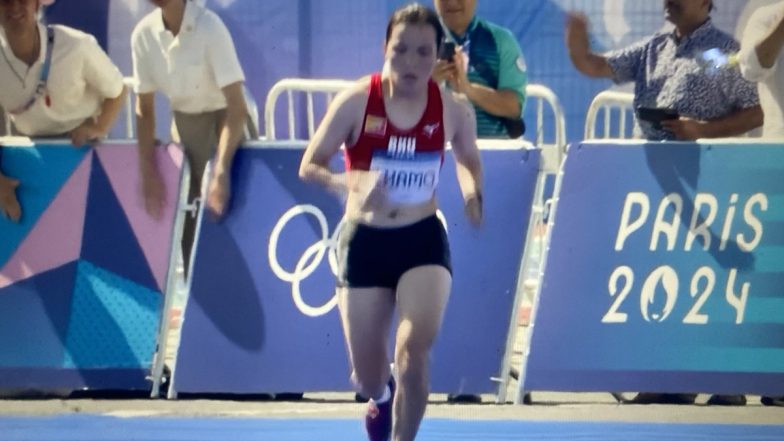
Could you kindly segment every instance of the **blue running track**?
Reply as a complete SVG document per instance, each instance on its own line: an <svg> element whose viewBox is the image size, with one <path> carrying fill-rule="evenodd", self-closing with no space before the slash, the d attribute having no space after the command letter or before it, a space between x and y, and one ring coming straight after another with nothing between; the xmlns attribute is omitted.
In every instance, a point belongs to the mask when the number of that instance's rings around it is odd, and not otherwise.
<svg viewBox="0 0 784 441"><path fill-rule="evenodd" d="M276 441L361 441L365 440L359 420L336 420L197 418L122 418L88 415L68 415L49 417L0 417L0 438L4 441ZM670 440L718 441L726 440L777 441L784 440L784 426L742 425L726 425L603 423L538 422L486 420L478 421L438 419L426 419L420 431L417 441L563 440L597 441Z"/></svg>

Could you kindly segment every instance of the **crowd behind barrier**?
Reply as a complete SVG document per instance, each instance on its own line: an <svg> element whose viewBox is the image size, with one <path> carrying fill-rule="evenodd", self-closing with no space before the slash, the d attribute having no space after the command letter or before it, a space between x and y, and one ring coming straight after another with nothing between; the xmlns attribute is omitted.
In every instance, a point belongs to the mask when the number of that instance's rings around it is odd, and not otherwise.
<svg viewBox="0 0 784 441"><path fill-rule="evenodd" d="M596 104L590 108L588 115L593 115L600 109L607 106L617 106L622 108L628 101L628 95L608 94L600 94L594 102ZM541 222L541 217L537 218L537 216L541 216L544 205L543 206L543 201L535 199L541 196L541 187L543 183L540 180L542 176L548 173L546 170L541 170L542 173L537 174L537 179L531 185L535 187L534 196L531 201L531 206L530 217L527 222L532 223L537 221ZM339 86L333 89L326 87L322 84L315 84L311 81L310 85L301 86L283 83L280 89L290 96L294 90L306 89L311 93L318 91L324 91L324 89L333 90L339 90ZM525 267L525 262L532 257L524 254L531 251L527 249L531 241L531 235L530 231L526 235L525 246L525 250L523 250L523 259L520 261L521 265L518 270L520 276L517 280L517 284L520 285L523 283L523 275L526 274ZM157 396L157 387L159 387L163 370L163 365L160 358L152 367L153 371L153 377L155 380L154 387L156 391L153 396ZM511 341L515 328L514 323L511 323L507 330L505 347L506 355L511 347ZM504 359L503 362L504 368L499 370L499 374L496 378L501 380L502 384L507 384L509 380L508 376L504 377L508 369L508 359ZM595 124L595 117L591 116L586 123L586 134L590 134L591 123ZM519 302L519 294L521 291L521 286L516 286L515 289L517 305ZM161 328L161 335L157 339L162 342L167 340L161 337L165 335L167 330ZM498 397L500 401L504 401L504 394L499 387ZM533 273L538 276L542 276L545 269L541 268ZM268 101L266 112L271 106L274 107L275 101ZM270 146L274 147L277 143L276 140L270 140ZM541 132L537 131L537 138L542 140L544 135L541 135ZM287 122L289 128L293 127L293 123L290 121ZM255 147L259 147L263 146L263 142L261 145L257 144L250 146ZM266 121L274 123L274 118L270 118ZM513 311L517 308L510 305L509 309ZM168 309L168 305L160 305L164 309ZM289 105L293 102L293 98L289 98ZM332 82L329 86L336 86L336 83ZM605 390L601 386L597 386L599 390ZM301 147L302 143L293 142ZM547 102L557 102L557 100L550 100ZM554 111L557 112L558 108L554 106ZM166 324L164 320L164 323L161 323L162 328ZM163 346L160 350L166 350ZM291 111L289 115L294 115ZM296 174L292 172L292 177ZM540 328L545 325L540 324ZM549 243L550 238L546 239ZM520 366L524 369L525 369L525 366ZM556 135L555 139L557 139L557 130ZM553 344L551 341L548 345ZM167 296L171 296L170 292ZM540 298L538 294L536 298ZM604 127L607 127L606 122ZM309 109L312 111L313 107ZM337 83L337 86L341 85Z"/></svg>
<svg viewBox="0 0 784 441"><path fill-rule="evenodd" d="M536 141L536 146L541 148L542 156L536 177L529 185L534 188L531 203L525 206L530 209L526 225L530 226L542 222L545 210L545 202L543 198L544 178L555 173L559 168L566 137L564 113L555 94L544 86L536 85L529 85L527 91L529 99L528 106L536 106L536 121L534 133L528 135ZM340 80L314 80L288 79L282 81L272 88L264 109L266 127L265 134L267 148L280 146L280 140L275 128L275 110L279 97L286 93L288 107L286 125L289 137L284 142L301 147L303 143L294 137L297 132L296 115L293 109L298 101L293 97L296 92L306 93L306 123L308 135L312 135L317 119L318 106L312 95L320 93L325 94L327 103L335 93L344 88L347 83ZM622 139L630 137L629 128L633 121L634 115L630 113L631 94L619 92L603 92L596 96L587 113L585 129L586 139L596 138L596 128L598 122L603 129L599 136L606 139ZM504 357L495 379L501 384L497 394L499 401L505 401L505 387L509 380L508 373L509 362L508 357L516 325L514 320L510 320L503 346ZM515 260L518 274L516 278L517 285L513 290L515 300L514 305L519 304L519 297L527 265L533 264L529 255L531 240L530 228L523 228L527 232L521 248L522 258ZM153 396L157 396L163 372L162 358L160 356L150 365L144 365L153 370ZM133 119L133 98L129 97L126 106L126 119L125 136L130 139L134 138ZM165 351L165 344L168 322L165 320L160 323L160 330L156 333L159 344L158 351ZM253 102L248 102L252 120L258 122L258 113ZM780 357L775 356L769 359L773 370L779 369ZM165 314L170 310L170 291L166 298L166 305L160 305ZM556 191L555 203L563 203L559 196L562 189L559 182L559 187ZM780 379L780 371L769 372L768 378ZM603 387L599 381L592 385L599 390L610 390L609 386ZM547 152L555 152L555 160L548 163ZM170 260L167 274L171 274L176 261ZM531 381L532 387L537 390L537 382L530 375L527 381ZM534 273L539 277L545 276L544 267ZM537 283L541 290L553 289L542 285L540 278ZM264 143L251 143L249 147L265 147ZM22 382L23 387L26 377L24 375L13 377ZM550 246L551 237L547 237L544 244L545 248ZM528 390L523 378L520 391ZM543 347L550 347L559 344L550 341ZM775 264L771 264L774 271L781 270ZM508 306L507 310L515 311L516 306ZM330 344L343 344L339 341L331 341ZM770 166L778 166L779 162L772 162ZM176 228L172 228L171 233L176 236ZM613 109L619 110L616 119ZM544 125L553 126L552 130L548 130ZM176 389L172 388L173 396L176 395ZM691 164L699 170L699 164ZM756 377L750 377L750 381L756 381ZM655 384L648 389L656 390ZM106 385L100 382L90 384ZM548 386L557 389L562 386ZM137 170L134 166L128 170ZM758 390L744 389L753 392ZM549 320L545 324L553 324ZM676 179L674 175L668 178ZM553 234L552 230L547 234Z"/></svg>
<svg viewBox="0 0 784 441"><path fill-rule="evenodd" d="M608 127L625 127L623 113L628 112L629 94L619 93L602 93L597 96L588 112L588 116L585 129L587 138L592 137L597 121L597 116L603 109L605 113L604 132L605 138L608 133ZM291 82L286 80L276 89L276 93L272 98L281 96L283 93L287 93L288 103L291 106L295 101L292 94L298 91L304 91L309 94L321 92L326 92L333 93L344 87L344 82L328 81L323 83L318 80L295 81ZM535 186L534 196L531 201L531 206L530 217L528 220L528 228L537 221L541 222L541 218L544 207L544 201L541 200L541 188L543 184L541 178L545 175L552 172L543 168L537 176L536 183L531 185ZM530 231L524 236L526 237L521 264L518 270L519 274L517 281L518 286L514 288L516 301L515 305L519 303L519 293L522 291L520 286L524 281L522 276L526 274L525 267L525 263L531 258L525 254L530 252L528 248L531 241L531 235ZM528 93L532 96L542 96L541 101L537 105L541 108L545 102L551 106L552 111L556 116L557 121L560 109L557 98L549 94L545 88L542 88ZM163 372L163 364L160 357L149 367L153 370L154 386L155 391L153 396L157 396L157 388L160 386L161 376ZM499 375L495 378L505 385L510 380L506 374L508 370L508 359L504 358L502 362L503 368L499 370ZM512 319L511 326L508 327L504 352L506 357L510 348L515 326ZM547 139L540 119L537 123L536 138L538 140ZM556 140L551 147L558 147L558 139L564 139L559 135L564 125L558 126L557 124L554 131L555 135L551 138ZM540 389L536 386L537 382L530 379L535 377L527 377L533 386L525 385L522 381L521 384L520 394L526 388L532 387L535 391ZM156 338L162 343L167 339L163 338L167 331L164 326L169 324L164 321L161 325L160 335ZM296 129L293 112L288 112L289 118L287 125L291 133L292 129ZM265 109L265 113L272 114L269 109L274 109L276 103L276 99L268 99ZM313 104L308 104L308 113L311 114L308 119L310 124L315 121L316 116L312 114L316 108ZM609 385L603 386L601 382L595 382L591 387L596 390L610 390ZM546 345L539 345L534 348L536 352L542 351L541 347L551 347L558 344L552 341L548 341ZM607 119L613 119L613 114L610 109L618 108L621 112L616 120L608 123ZM545 275L545 268L541 268L533 273L540 277ZM274 129L267 132L273 134L270 144L273 147L276 143ZM771 359L773 364L773 369L777 369L776 364L780 362L780 358L775 357ZM504 401L504 392L499 388L498 395L499 401ZM274 125L275 121L274 117L266 118L268 126L270 124ZM563 188L559 188L556 193L558 202L563 203L559 195ZM548 323L538 321L540 329L544 329ZM782 270L774 264L771 264L773 272ZM545 246L549 248L552 238L548 237ZM127 129L126 135L131 135L132 129L129 125ZM559 389L561 386L553 386L549 384L547 388ZM655 384L645 390L656 390ZM167 310L169 305L161 305L162 310ZM778 373L772 373L770 378L777 378ZM539 283L543 290L548 289L545 282L544 286ZM526 351L527 355L532 356L537 355L533 352L529 353ZM749 392L759 392L758 388L753 390L748 389ZM167 293L167 304L172 292ZM511 311L515 310L516 306L508 306ZM307 102L312 103L312 97L309 97ZM302 143L293 142L301 147ZM587 258L593 262L596 258ZM543 320L535 316L534 320ZM159 347L159 350L165 350L165 347ZM554 277L551 272L548 277ZM176 234L174 228L171 233ZM176 394L176 391L173 387L172 391ZM22 385L29 386L29 384L25 385L23 380ZM568 170L563 171L568 175ZM519 395L516 400L521 400ZM129 104L133 100L129 98ZM254 147L260 147L257 143ZM772 164L778 164L775 160ZM537 300L541 295L537 294ZM521 368L526 369L525 364ZM554 216L551 222L555 221ZM538 114L543 113L539 110ZM659 378L654 375L653 378ZM701 172L705 173L705 169ZM292 176L296 175L292 172ZM172 252L170 257L174 255ZM751 381L757 381L753 379Z"/></svg>

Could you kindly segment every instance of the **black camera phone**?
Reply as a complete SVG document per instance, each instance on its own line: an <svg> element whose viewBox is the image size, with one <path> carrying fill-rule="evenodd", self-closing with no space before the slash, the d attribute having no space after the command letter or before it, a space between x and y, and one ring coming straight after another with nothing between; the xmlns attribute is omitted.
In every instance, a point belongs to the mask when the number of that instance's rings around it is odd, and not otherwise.
<svg viewBox="0 0 784 441"><path fill-rule="evenodd" d="M453 60L455 53L455 43L451 41L444 41L441 45L438 55L438 59L445 60L450 62Z"/></svg>
<svg viewBox="0 0 784 441"><path fill-rule="evenodd" d="M673 109L643 107L638 107L636 110L637 116L639 120L651 123L655 129L661 129L661 121L670 120L678 119L680 116L678 112Z"/></svg>
<svg viewBox="0 0 784 441"><path fill-rule="evenodd" d="M641 120L653 123L659 123L666 120L678 119L680 116L678 112L673 109L643 107L637 107L637 117Z"/></svg>

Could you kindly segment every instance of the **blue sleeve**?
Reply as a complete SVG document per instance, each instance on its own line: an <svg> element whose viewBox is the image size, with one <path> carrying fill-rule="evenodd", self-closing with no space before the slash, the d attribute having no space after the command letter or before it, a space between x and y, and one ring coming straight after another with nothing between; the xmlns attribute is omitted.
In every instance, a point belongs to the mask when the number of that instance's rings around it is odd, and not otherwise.
<svg viewBox="0 0 784 441"><path fill-rule="evenodd" d="M512 33L507 29L499 27L493 27L492 30L499 56L499 66L498 89L506 89L515 91L518 95L520 104L521 111L524 107L526 95L525 91L527 83L527 68L525 60L519 45Z"/></svg>

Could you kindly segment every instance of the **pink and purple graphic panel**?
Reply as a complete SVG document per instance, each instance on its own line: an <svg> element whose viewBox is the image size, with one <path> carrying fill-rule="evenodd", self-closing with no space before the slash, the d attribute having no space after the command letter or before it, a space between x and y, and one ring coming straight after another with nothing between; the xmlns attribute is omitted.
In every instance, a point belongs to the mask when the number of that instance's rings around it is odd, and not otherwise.
<svg viewBox="0 0 784 441"><path fill-rule="evenodd" d="M177 146L162 147L157 151L159 168L164 177L169 207L160 220L151 219L144 211L136 147L132 144L112 144L80 149L62 145L36 145L32 147L2 146L2 172L23 182L16 193L24 212L19 224L0 219L0 347L0 388L51 389L147 389L145 378L152 362L164 299L173 238L176 205L180 191L183 155Z"/></svg>

